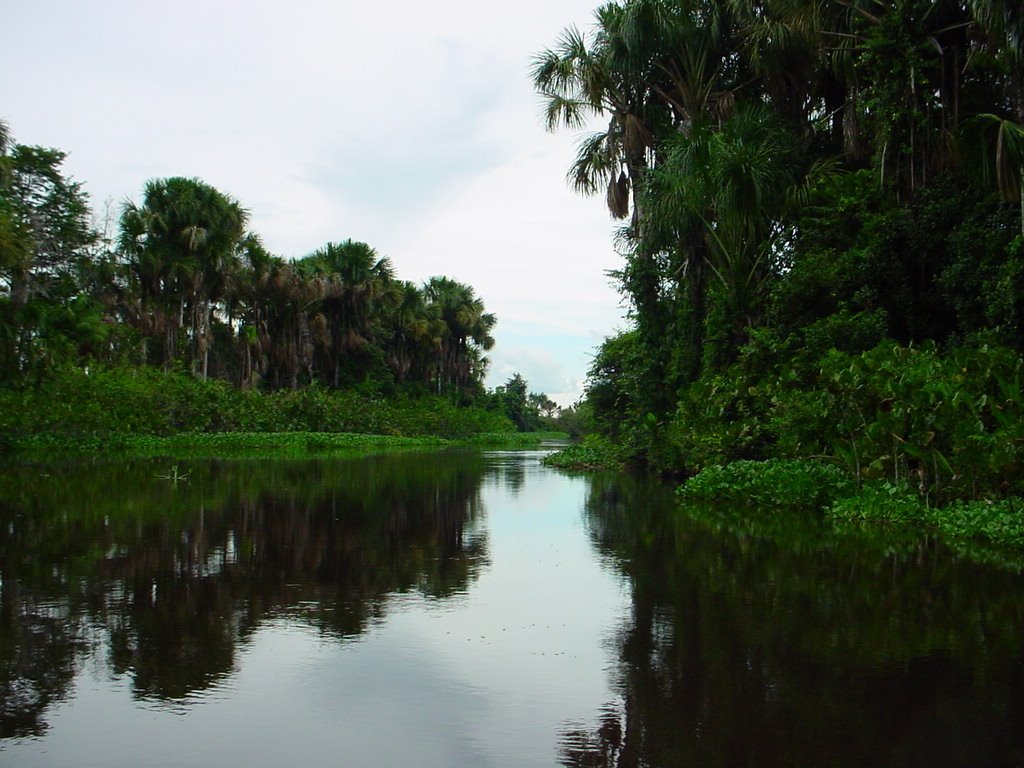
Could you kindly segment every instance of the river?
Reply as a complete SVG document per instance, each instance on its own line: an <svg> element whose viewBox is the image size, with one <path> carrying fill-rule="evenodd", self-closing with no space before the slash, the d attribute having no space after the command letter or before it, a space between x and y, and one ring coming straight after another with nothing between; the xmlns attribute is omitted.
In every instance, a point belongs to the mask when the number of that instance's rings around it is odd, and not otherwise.
<svg viewBox="0 0 1024 768"><path fill-rule="evenodd" d="M678 506L670 488L648 477L568 474L541 466L542 453L460 450L326 459L91 462L0 469L0 762L2 766L467 766L1024 766L1024 577L1005 563L981 564L920 535L895 530L836 527L819 518Z"/></svg>

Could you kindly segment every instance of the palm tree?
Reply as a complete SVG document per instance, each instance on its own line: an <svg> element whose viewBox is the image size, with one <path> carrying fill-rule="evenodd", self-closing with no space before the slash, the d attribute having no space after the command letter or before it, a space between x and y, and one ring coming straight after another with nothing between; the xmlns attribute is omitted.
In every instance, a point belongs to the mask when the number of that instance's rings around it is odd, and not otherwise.
<svg viewBox="0 0 1024 768"><path fill-rule="evenodd" d="M190 355L193 371L206 378L209 346L212 340L210 327L214 302L222 298L225 288L224 275L243 236L247 215L236 201L197 179L174 178L152 180L145 185L143 205L127 204L121 216L121 247L128 256L139 287L144 310L154 312L151 330L162 330L164 335L163 364L168 367L176 356L179 337L187 326L191 336Z"/></svg>
<svg viewBox="0 0 1024 768"><path fill-rule="evenodd" d="M1014 105L1016 122L1024 126L1024 5L1016 0L970 0L968 5L976 22L982 33L981 47L998 61L1004 72L1004 91L1007 101Z"/></svg>
<svg viewBox="0 0 1024 768"><path fill-rule="evenodd" d="M293 265L282 261L274 264L270 269L263 290L265 310L265 338L261 332L260 343L268 356L266 378L271 387L297 389L301 383L308 383L314 376L314 342L310 322L310 311L322 298L322 282L308 279L297 272Z"/></svg>
<svg viewBox="0 0 1024 768"><path fill-rule="evenodd" d="M545 100L547 128L578 127L589 114L609 117L608 130L583 140L569 179L578 192L593 193L606 184L608 205L614 217L623 218L633 212L621 242L628 253L626 267L618 274L633 305L647 371L645 378L654 383L647 394L651 411L667 407L670 395L666 380L670 318L674 310L666 286L681 276L691 282L696 296L703 296L703 257L690 258L690 269L667 271L663 253L677 249L677 243L664 243L644 230L655 220L643 210L653 196L646 190L652 172L663 160L671 137L688 134L696 124L719 124L733 112L737 91L747 78L733 45L734 23L728 4L706 0L629 0L622 5L610 3L597 10L597 28L590 43L574 29L566 30L553 50L544 51L534 59L534 85Z"/></svg>
<svg viewBox="0 0 1024 768"><path fill-rule="evenodd" d="M757 90L766 103L770 103L788 126L810 142L818 131L829 135L833 148L842 148L844 141L844 121L855 114L844 107L851 96L851 72L848 55L852 46L846 23L850 12L843 4L821 0L727 0L736 21L735 43L748 64L750 73L755 79L747 88ZM856 134L851 124L850 136Z"/></svg>
<svg viewBox="0 0 1024 768"><path fill-rule="evenodd" d="M408 380L417 378L426 381L428 374L429 357L438 353L442 344L447 326L441 319L439 304L427 304L423 292L412 282L402 282L400 288L399 298L383 315L386 362L396 382L400 384Z"/></svg>
<svg viewBox="0 0 1024 768"><path fill-rule="evenodd" d="M1024 126L1012 120L989 113L983 113L965 121L962 131L966 152L972 161L970 165L985 187L996 186L1004 201L1016 203L1020 206L1021 234L1024 235Z"/></svg>
<svg viewBox="0 0 1024 768"><path fill-rule="evenodd" d="M379 304L395 299L394 273L389 258L380 256L367 244L349 239L340 243L330 243L295 264L300 273L322 281L322 319L318 321L318 345L325 356L324 373L335 388L340 386L343 372L347 366L350 373L365 372L366 353L375 340L374 320Z"/></svg>
<svg viewBox="0 0 1024 768"><path fill-rule="evenodd" d="M534 57L532 71L533 85L545 102L545 126L552 131L562 128L580 129L591 116L608 117L608 128L584 139L569 174L570 183L579 192L590 195L605 189L609 210L615 218L623 219L633 211L633 227L638 224L637 193L655 141L655 128L665 113L663 102L652 90L652 62L644 45L653 37L636 28L648 10L655 16L664 4L657 0L640 0L626 7L609 2L596 10L596 29L590 41L574 27L563 30L554 48L545 50Z"/></svg>
<svg viewBox="0 0 1024 768"><path fill-rule="evenodd" d="M1010 111L1003 116L984 112L965 122L964 131L968 152L984 146L984 155L979 159L975 153L973 167L982 169L982 177L988 184L994 180L1005 200L1019 202L1021 211L1021 231L1024 235L1024 4L1010 0L971 0L969 6L982 33L981 48L992 56L1002 69L1004 99Z"/></svg>
<svg viewBox="0 0 1024 768"><path fill-rule="evenodd" d="M668 147L664 163L653 173L650 189L650 235L678 245L676 269L684 272L707 269L724 295L732 319L735 342L741 341L746 329L754 323L760 285L771 269L771 248L803 175L795 140L766 107L744 106L720 126L696 124L688 135L679 135Z"/></svg>
<svg viewBox="0 0 1024 768"><path fill-rule="evenodd" d="M426 283L423 290L427 301L434 305L445 327L439 351L436 378L437 392L465 393L471 385L477 384L481 381L486 370L487 360L481 353L493 348L494 340L491 333L496 323L495 315L485 312L483 302L475 296L473 288L446 277L432 277Z"/></svg>
<svg viewBox="0 0 1024 768"><path fill-rule="evenodd" d="M265 374L269 347L268 318L269 314L268 297L268 282L273 271L283 265L282 260L268 252L257 235L249 233L240 245L241 268L235 273L231 297L240 319L237 342L240 353L238 381L242 388L250 388Z"/></svg>

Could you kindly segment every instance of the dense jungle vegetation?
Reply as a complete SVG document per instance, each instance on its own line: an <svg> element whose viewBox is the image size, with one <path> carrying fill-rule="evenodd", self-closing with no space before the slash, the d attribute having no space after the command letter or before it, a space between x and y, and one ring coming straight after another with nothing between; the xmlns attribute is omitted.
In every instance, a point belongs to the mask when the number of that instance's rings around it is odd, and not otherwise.
<svg viewBox="0 0 1024 768"><path fill-rule="evenodd" d="M633 461L682 476L712 470L691 494L710 496L750 486L751 476L767 472L776 495L790 485L813 483L822 463L840 469L841 486L857 496L835 512L851 517L922 516L932 507L976 512L994 500L1022 535L1019 495L1024 488L1021 353L1024 349L1024 4L1003 0L627 0L600 6L592 30L568 29L533 60L532 79L546 106L548 129L577 129L596 115L608 128L583 138L568 180L582 194L604 194L611 216L623 220L618 243L626 262L615 276L630 309L630 327L602 343L590 371L586 403L600 436L579 448L573 460L601 464Z"/></svg>
<svg viewBox="0 0 1024 768"><path fill-rule="evenodd" d="M470 286L448 277L433 277L420 286L398 278L391 262L362 241L331 242L303 258L287 259L270 253L248 226L248 214L239 201L195 178L154 179L145 184L142 199L95 221L83 186L63 173L64 151L14 143L6 124L0 127L0 448L47 436L49 446L98 444L111 434L169 435L179 432L254 431L342 431L449 437L550 428L557 406L543 394L531 393L519 374L489 393L482 384L496 320Z"/></svg>

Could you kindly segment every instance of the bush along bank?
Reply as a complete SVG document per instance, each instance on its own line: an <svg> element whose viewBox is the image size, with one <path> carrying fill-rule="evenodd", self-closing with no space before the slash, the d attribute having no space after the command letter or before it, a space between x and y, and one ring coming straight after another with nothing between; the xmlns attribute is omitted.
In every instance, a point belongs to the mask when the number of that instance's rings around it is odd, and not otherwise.
<svg viewBox="0 0 1024 768"><path fill-rule="evenodd" d="M627 466L628 458L625 452L602 436L597 434L588 434L579 442L566 447L545 457L542 461L544 465L561 469L581 471L621 471Z"/></svg>
<svg viewBox="0 0 1024 768"><path fill-rule="evenodd" d="M837 521L914 525L931 528L949 542L976 541L1005 548L1024 549L1024 501L1018 495L995 499L960 500L933 507L917 491L906 484L893 483L887 480L870 480L858 485L839 468L816 461L771 459L764 461L741 461L706 468L678 489L683 502L711 502L745 506L754 514L795 511L820 512Z"/></svg>
<svg viewBox="0 0 1024 768"><path fill-rule="evenodd" d="M1020 459L1024 446L1024 403L1022 399L1023 360L1017 352L997 346L961 347L942 354L935 343L907 346L884 342L858 355L832 350L813 362L795 362L753 375L744 359L723 373L689 387L668 429L669 460L679 467L696 468L743 459L820 457L844 470L856 482L884 479L916 490L927 504L941 506L956 500L998 497L1024 493Z"/></svg>
<svg viewBox="0 0 1024 768"><path fill-rule="evenodd" d="M955 348L943 353L933 342L911 347L885 342L857 355L831 350L818 359L752 376L742 360L720 375L690 387L669 429L674 460L684 467L704 467L680 489L683 498L732 501L776 508L791 506L820 509L836 520L927 526L951 542L977 541L1001 547L1024 548L1024 477L1020 462L1024 447L1024 404L1021 397L1023 361L1017 352L995 345ZM757 355L753 346L745 354Z"/></svg>
<svg viewBox="0 0 1024 768"><path fill-rule="evenodd" d="M61 451L150 450L175 435L179 449L188 436L230 434L234 437L194 438L210 448L249 445L260 451L271 443L281 446L310 442L304 435L320 434L313 442L339 443L339 438L321 435L343 433L417 439L439 444L445 440L471 440L491 443L510 439L522 444L535 444L546 435L519 436L513 423L501 412L477 406L459 406L440 396L384 398L360 392L309 387L301 390L266 393L240 390L222 381L198 379L186 374L168 373L147 369L72 369L54 374L34 387L0 390L0 446L6 453L25 449ZM302 433L288 440L260 436L254 433Z"/></svg>
<svg viewBox="0 0 1024 768"><path fill-rule="evenodd" d="M615 468L638 461L665 475L691 475L679 491L684 499L746 505L763 510L823 510L833 519L926 525L952 541L979 540L1003 546L1024 547L1024 467L1024 362L1016 351L993 343L942 349L932 341L908 346L886 340L860 353L830 349L815 356L813 344L779 352L779 342L764 334L745 347L738 361L722 372L702 377L681 392L678 408L668 422L626 415L615 442L598 434L547 461L553 465L580 469Z"/></svg>

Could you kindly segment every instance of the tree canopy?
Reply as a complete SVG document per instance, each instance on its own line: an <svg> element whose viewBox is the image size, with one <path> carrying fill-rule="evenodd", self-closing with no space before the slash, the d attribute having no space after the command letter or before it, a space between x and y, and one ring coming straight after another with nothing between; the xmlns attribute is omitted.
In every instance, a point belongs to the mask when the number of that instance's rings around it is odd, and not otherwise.
<svg viewBox="0 0 1024 768"><path fill-rule="evenodd" d="M14 143L5 124L0 123L0 382L12 386L22 385L51 365L105 363L152 366L227 380L242 388L293 389L313 385L331 388L366 387L372 391L434 392L465 400L481 396L496 320L470 286L449 277L433 277L421 286L398 279L391 261L368 244L350 239L328 243L302 258L290 259L268 252L257 234L248 229L249 214L238 200L198 179L178 177L149 180L138 203L126 202L118 220L118 235L106 241L96 232L84 187L63 173L64 152Z"/></svg>
<svg viewBox="0 0 1024 768"><path fill-rule="evenodd" d="M1012 357L1022 351L1024 212L1021 178L1024 165L1024 18L1020 3L956 0L615 0L597 8L591 30L567 29L533 59L532 80L546 107L546 127L576 129L588 115L607 119L607 129L582 138L567 179L582 194L603 193L611 215L625 221L617 242L625 261L616 276L630 309L631 327L602 345L591 369L588 399L598 426L634 456L666 469L694 472L711 461L774 456L837 455L834 444L783 447L799 414L781 411L787 390L821 393L822 355L863 355L885 339L902 346L935 344L940 351L998 345ZM945 471L931 448L906 461L930 488ZM897 432L896 449L877 459L899 478L903 433ZM902 366L924 363L912 355L899 357ZM699 450L701 423L709 432Z"/></svg>

